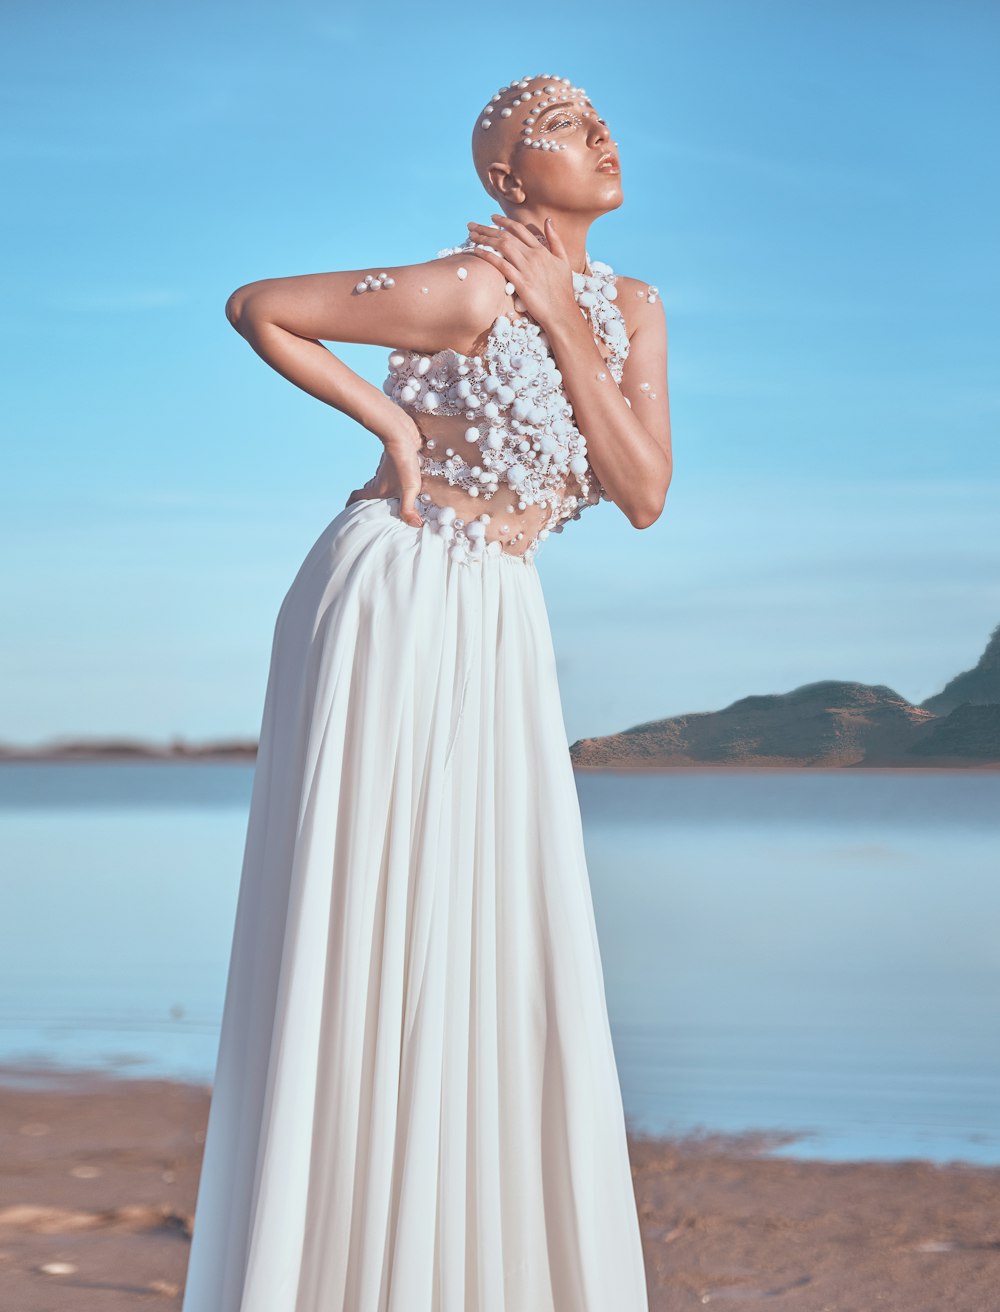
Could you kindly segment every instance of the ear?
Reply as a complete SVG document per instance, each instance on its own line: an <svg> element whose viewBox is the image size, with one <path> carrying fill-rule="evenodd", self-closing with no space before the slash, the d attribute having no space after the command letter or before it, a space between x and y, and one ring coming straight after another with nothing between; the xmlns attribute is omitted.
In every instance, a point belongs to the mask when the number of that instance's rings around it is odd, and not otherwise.
<svg viewBox="0 0 1000 1312"><path fill-rule="evenodd" d="M490 185L491 192L498 201L506 200L515 203L523 203L525 196L524 189L520 181L512 171L509 165L499 162L495 162L489 166L487 174Z"/></svg>

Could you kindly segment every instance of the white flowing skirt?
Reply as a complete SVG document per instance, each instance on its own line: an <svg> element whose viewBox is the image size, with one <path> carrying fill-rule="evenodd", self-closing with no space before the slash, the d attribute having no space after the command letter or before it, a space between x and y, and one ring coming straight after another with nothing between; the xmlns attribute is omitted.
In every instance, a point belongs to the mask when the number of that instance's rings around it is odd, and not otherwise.
<svg viewBox="0 0 1000 1312"><path fill-rule="evenodd" d="M644 1265L575 784L563 719L552 640L537 568L510 554L457 563L431 528L406 525L395 498L358 500L339 513L312 547L280 607L275 628L183 1312L648 1312Z"/></svg>

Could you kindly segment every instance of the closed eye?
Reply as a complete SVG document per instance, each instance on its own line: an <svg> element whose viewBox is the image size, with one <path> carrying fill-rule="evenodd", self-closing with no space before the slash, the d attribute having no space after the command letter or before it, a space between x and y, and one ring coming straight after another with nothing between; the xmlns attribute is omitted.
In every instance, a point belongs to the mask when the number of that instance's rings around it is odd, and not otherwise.
<svg viewBox="0 0 1000 1312"><path fill-rule="evenodd" d="M580 119L576 117L563 116L549 121L543 126L542 131L549 131L559 129L566 126L570 126L581 123Z"/></svg>

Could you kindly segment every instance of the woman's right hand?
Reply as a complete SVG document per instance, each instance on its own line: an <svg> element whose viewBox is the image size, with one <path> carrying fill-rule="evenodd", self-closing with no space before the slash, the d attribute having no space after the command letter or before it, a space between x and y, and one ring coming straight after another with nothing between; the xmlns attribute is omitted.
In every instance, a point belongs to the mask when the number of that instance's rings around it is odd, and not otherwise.
<svg viewBox="0 0 1000 1312"><path fill-rule="evenodd" d="M351 492L345 507L360 499L400 497L399 515L402 520L415 527L421 527L423 522L415 508L415 499L421 488L421 478L418 452L423 440L415 424L412 429L383 440L384 450L375 474L361 487Z"/></svg>

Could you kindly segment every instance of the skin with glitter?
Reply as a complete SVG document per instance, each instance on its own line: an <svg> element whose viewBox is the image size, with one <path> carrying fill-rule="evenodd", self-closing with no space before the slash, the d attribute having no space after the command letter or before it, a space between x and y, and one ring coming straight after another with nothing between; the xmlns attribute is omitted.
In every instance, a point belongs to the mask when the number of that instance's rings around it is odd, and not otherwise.
<svg viewBox="0 0 1000 1312"><path fill-rule="evenodd" d="M399 517L416 527L423 524L417 497L442 508L459 526L481 521L487 539L503 538L503 548L513 554L526 550L539 530L546 507L502 498L485 516L472 488L452 485L435 470L434 456L457 463L476 452L466 437L474 411L423 410L415 398L422 384L399 386L393 399L354 372L322 343L343 341L385 345L407 360L409 351L433 368L441 350L457 351L474 366L503 316L522 336L533 324L558 374L577 429L586 436L586 474L636 527L647 527L660 515L672 474L665 321L656 285L590 266L587 237L593 221L623 204L618 144L587 93L564 77L546 74L520 78L498 90L476 115L472 135L473 164L497 210L486 221L472 220L465 245L424 263L267 279L238 288L227 305L227 316L259 354L294 384L350 416L378 438L384 451L375 474L347 498L400 497ZM627 333L627 359L616 364L620 379L608 372L608 334L593 331L598 310L611 330ZM526 460L546 459L538 439L528 428ZM484 392L468 399L486 407L496 401Z"/></svg>

